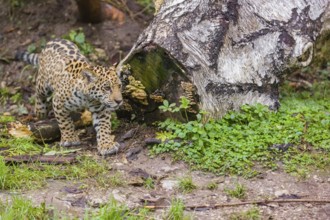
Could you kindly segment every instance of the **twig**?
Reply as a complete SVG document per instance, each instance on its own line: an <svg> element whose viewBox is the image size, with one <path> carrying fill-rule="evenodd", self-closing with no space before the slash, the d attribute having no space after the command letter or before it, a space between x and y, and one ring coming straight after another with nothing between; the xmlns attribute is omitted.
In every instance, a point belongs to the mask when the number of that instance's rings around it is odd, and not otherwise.
<svg viewBox="0 0 330 220"><path fill-rule="evenodd" d="M223 203L211 205L195 205L185 206L186 211L188 209L192 210L197 209L215 209L225 207L241 206L246 205L260 205L272 203L330 203L330 200L324 199L283 199L281 200L265 200L249 201L233 203ZM163 209L171 207L169 206L144 206L144 208L153 210L156 209Z"/></svg>
<svg viewBox="0 0 330 220"><path fill-rule="evenodd" d="M36 155L19 155L21 156L17 156L7 157L4 159L6 163L33 163L37 162L51 164L70 164L76 162L76 157L74 156L54 156Z"/></svg>

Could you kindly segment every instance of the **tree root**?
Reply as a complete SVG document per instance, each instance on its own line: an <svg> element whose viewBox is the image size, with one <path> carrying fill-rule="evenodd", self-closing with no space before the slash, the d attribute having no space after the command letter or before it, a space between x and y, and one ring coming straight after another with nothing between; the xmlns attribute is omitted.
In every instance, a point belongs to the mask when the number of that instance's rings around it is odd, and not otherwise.
<svg viewBox="0 0 330 220"><path fill-rule="evenodd" d="M185 210L205 210L221 208L226 207L242 206L247 205L264 205L272 203L330 203L330 200L324 199L282 199L280 200L262 200L250 201L231 203L222 203L211 205L193 205L185 206ZM161 209L169 208L171 206L143 206L143 208L150 209L150 210Z"/></svg>

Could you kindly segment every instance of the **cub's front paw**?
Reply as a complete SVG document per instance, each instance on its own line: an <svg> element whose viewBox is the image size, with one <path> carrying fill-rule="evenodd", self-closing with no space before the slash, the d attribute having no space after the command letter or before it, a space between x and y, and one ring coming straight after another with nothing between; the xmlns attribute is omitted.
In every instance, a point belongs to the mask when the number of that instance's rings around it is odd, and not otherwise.
<svg viewBox="0 0 330 220"><path fill-rule="evenodd" d="M113 143L105 145L98 145L98 148L97 148L100 155L105 156L115 154L119 151L120 145L118 142L113 142Z"/></svg>

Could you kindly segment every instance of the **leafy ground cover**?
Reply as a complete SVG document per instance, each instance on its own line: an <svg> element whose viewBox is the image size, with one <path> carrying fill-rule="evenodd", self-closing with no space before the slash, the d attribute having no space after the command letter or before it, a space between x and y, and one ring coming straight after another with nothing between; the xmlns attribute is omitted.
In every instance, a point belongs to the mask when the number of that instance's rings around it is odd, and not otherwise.
<svg viewBox="0 0 330 220"><path fill-rule="evenodd" d="M180 158L191 164L193 168L209 171L219 174L231 174L242 175L246 177L253 177L259 173L257 168L261 166L277 170L283 164L285 171L305 176L310 168L315 167L323 168L330 165L330 81L316 83L309 91L296 92L292 91L289 86L283 87L280 110L276 112L272 111L261 105L251 106L243 106L239 112L232 111L228 113L220 120L207 119L206 113L200 113L195 121L181 122L171 119L158 123L161 131L158 135L164 142L152 148L152 152L158 154L172 151L176 158ZM182 97L180 106L166 102L160 107L163 111L176 112L181 111L184 116L189 101Z"/></svg>

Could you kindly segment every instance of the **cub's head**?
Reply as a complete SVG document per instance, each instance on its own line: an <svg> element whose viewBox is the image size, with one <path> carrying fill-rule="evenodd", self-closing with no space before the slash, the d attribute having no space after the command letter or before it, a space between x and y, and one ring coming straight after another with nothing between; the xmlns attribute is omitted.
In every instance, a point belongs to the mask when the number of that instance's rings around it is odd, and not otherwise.
<svg viewBox="0 0 330 220"><path fill-rule="evenodd" d="M95 99L109 108L113 110L117 110L122 103L123 103L123 99L121 91L121 82L114 68L107 68L100 66L86 66L88 67L82 68L81 73L87 84L87 92L91 98Z"/></svg>

